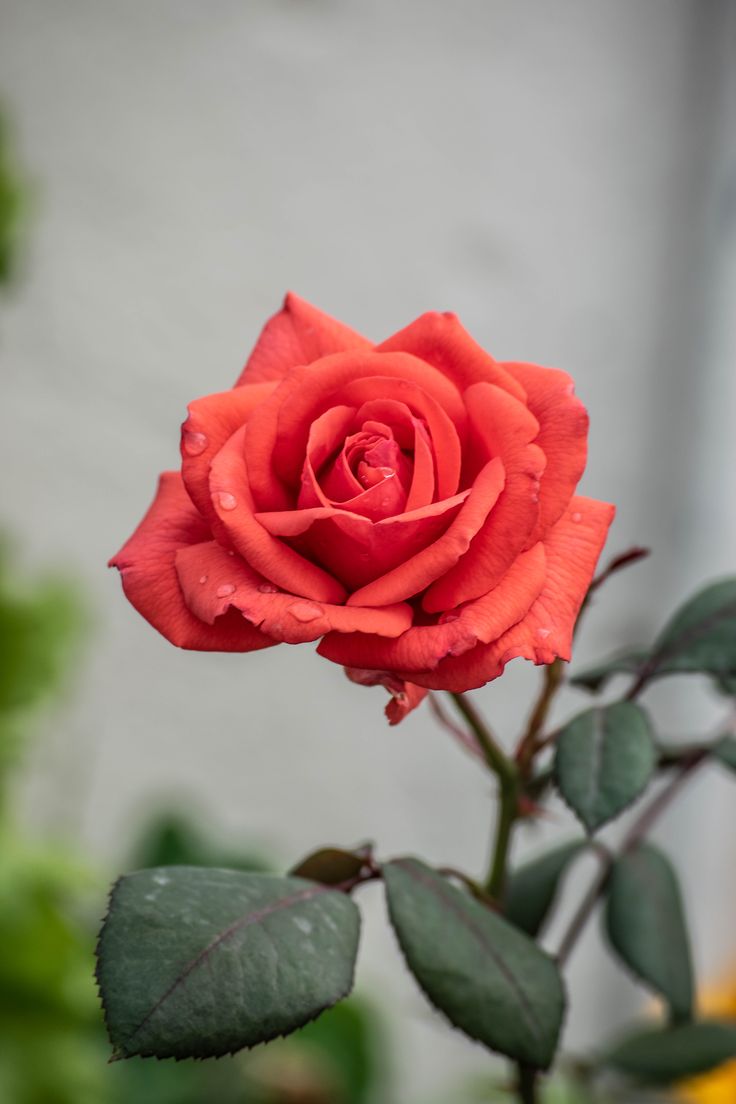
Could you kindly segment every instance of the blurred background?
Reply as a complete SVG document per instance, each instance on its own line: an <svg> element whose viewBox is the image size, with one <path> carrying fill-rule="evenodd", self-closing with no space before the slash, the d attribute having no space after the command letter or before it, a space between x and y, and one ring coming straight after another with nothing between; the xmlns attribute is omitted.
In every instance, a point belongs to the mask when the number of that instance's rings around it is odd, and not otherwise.
<svg viewBox="0 0 736 1104"><path fill-rule="evenodd" d="M356 1004L269 1063L263 1054L205 1075L187 1064L106 1066L88 955L108 884L119 870L171 857L282 869L317 844L375 840L379 855L418 852L434 862L480 870L486 861L491 813L489 782L422 708L396 730L385 726L382 691L357 688L305 646L243 656L180 653L155 634L125 602L107 560L131 533L151 499L158 471L178 464L178 431L188 400L231 385L264 322L289 288L377 341L428 309L451 309L495 357L551 363L570 371L591 414L590 459L582 490L619 506L608 552L643 543L655 554L600 594L579 641L587 661L625 643L649 639L685 592L733 568L736 551L736 5L730 0L454 0L232 0L117 3L112 0L0 0L0 218L1 526L6 536L1 582L4 867L0 868L0 920L16 971L4 978L15 1059L0 1051L0 1097L12 1104L243 1101L455 1104L488 1099L489 1057L432 1015L404 973L376 890L363 890L365 923ZM682 873L700 976L717 983L736 970L736 811L728 780L707 770L657 831ZM594 924L572 960L566 1044L581 1053L643 1005L642 993L611 964ZM685 739L706 731L723 712L708 686L690 678L655 690L648 699L668 737ZM476 696L510 744L535 692L540 672L520 662ZM575 828L562 809L522 840L516 858ZM589 873L584 863L570 880L572 902ZM582 706L580 694L566 694L560 716Z"/></svg>

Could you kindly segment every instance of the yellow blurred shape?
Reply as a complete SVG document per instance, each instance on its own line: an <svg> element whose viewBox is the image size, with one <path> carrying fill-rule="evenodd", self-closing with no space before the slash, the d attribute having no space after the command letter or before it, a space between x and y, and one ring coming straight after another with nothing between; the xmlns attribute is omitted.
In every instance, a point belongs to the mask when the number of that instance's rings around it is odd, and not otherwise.
<svg viewBox="0 0 736 1104"><path fill-rule="evenodd" d="M726 1063L709 1073L681 1082L678 1087L678 1099L689 1104L736 1104L736 1059ZM699 1000L700 1014L707 1017L729 1020L736 1020L736 969L730 973L728 983L721 986L715 986L702 992Z"/></svg>

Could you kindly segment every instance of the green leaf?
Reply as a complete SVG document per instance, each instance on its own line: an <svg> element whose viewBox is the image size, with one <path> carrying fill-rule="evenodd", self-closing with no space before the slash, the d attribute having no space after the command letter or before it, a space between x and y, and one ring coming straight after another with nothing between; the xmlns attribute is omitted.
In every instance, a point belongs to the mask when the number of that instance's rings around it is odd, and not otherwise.
<svg viewBox="0 0 736 1104"><path fill-rule="evenodd" d="M657 675L678 672L704 672L720 676L736 676L736 578L729 578L708 586L699 592L679 609L660 635L653 649L650 663Z"/></svg>
<svg viewBox="0 0 736 1104"><path fill-rule="evenodd" d="M650 1084L667 1084L711 1070L728 1060L736 1057L736 1022L701 1021L663 1029L649 1028L627 1037L615 1045L603 1058L603 1064L614 1068L634 1079Z"/></svg>
<svg viewBox="0 0 736 1104"><path fill-rule="evenodd" d="M310 854L300 861L290 872L294 876L298 876L328 885L337 885L351 880L360 874L366 863L365 856L336 848L322 848Z"/></svg>
<svg viewBox="0 0 736 1104"><path fill-rule="evenodd" d="M597 694L615 674L637 674L647 659L649 654L645 648L621 650L607 659L572 676L569 682Z"/></svg>
<svg viewBox="0 0 736 1104"><path fill-rule="evenodd" d="M730 735L724 735L714 746L711 754L722 764L736 773L736 738Z"/></svg>
<svg viewBox="0 0 736 1104"><path fill-rule="evenodd" d="M736 673L715 676L714 683L716 689L722 694L728 697L732 697L736 698Z"/></svg>
<svg viewBox="0 0 736 1104"><path fill-rule="evenodd" d="M563 845L545 853L521 866L510 874L504 900L504 914L511 923L533 937L537 936L554 902L561 879L571 861L587 846L581 839Z"/></svg>
<svg viewBox="0 0 736 1104"><path fill-rule="evenodd" d="M646 672L648 682L656 678L672 674L697 672L713 675L718 690L728 695L736 694L736 578L729 578L706 586L683 605L665 627L650 650L628 649L574 676L571 682L594 692L598 692L615 673L636 674Z"/></svg>
<svg viewBox="0 0 736 1104"><path fill-rule="evenodd" d="M383 865L383 871L390 918L408 965L428 999L456 1027L493 1050L541 1069L549 1067L558 1042L565 1002L562 980L555 962L532 941L497 914L451 884L446 879L416 859L402 858Z"/></svg>
<svg viewBox="0 0 736 1104"><path fill-rule="evenodd" d="M639 706L630 702L621 702L609 706L590 709L578 715L563 730L558 738L555 759L555 774L558 787L564 799L590 833L622 812L645 788L656 767L657 754L647 716Z"/></svg>
<svg viewBox="0 0 736 1104"><path fill-rule="evenodd" d="M114 887L99 942L97 973L109 1035L117 1056L198 1057L220 1056L292 1032L347 995L352 986L360 923L357 908L347 895L302 879L216 869L174 866L141 871L121 878Z"/></svg>
<svg viewBox="0 0 736 1104"><path fill-rule="evenodd" d="M690 947L680 890L674 870L665 855L651 845L643 844L622 856L614 863L610 881L605 921L608 936L613 947L623 961L642 982L663 996L668 1003L675 1020L689 1020L692 1014L693 982Z"/></svg>

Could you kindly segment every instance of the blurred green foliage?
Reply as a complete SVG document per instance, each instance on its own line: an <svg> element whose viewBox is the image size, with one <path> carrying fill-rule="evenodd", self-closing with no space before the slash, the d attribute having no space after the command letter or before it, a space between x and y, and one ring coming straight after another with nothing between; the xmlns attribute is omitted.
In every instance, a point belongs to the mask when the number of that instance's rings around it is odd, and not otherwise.
<svg viewBox="0 0 736 1104"><path fill-rule="evenodd" d="M22 225L26 193L23 186L20 172L15 163L11 140L10 127L4 115L0 111L0 286L9 283L14 272L17 263L19 238Z"/></svg>
<svg viewBox="0 0 736 1104"><path fill-rule="evenodd" d="M61 688L63 675L70 670L77 654L84 618L79 597L69 583L55 578L45 578L29 584L14 571L7 540L0 540L0 810L8 778L7 769L19 756L35 712Z"/></svg>
<svg viewBox="0 0 736 1104"><path fill-rule="evenodd" d="M376 1014L366 1002L352 998L293 1036L248 1053L210 1063L131 1061L107 1064L110 1053L93 976L93 948L104 905L106 880L62 845L29 842L12 822L11 802L6 800L0 823L0 1100L5 1104L293 1104L366 1104L380 1081L383 1048ZM5 546L0 553L0 793L8 793L37 709L54 698L75 666L85 618L75 589L58 580L25 581L17 574ZM271 864L247 848L236 850L220 845L181 812L158 813L130 849L129 868L163 864L225 865L246 870L266 870Z"/></svg>

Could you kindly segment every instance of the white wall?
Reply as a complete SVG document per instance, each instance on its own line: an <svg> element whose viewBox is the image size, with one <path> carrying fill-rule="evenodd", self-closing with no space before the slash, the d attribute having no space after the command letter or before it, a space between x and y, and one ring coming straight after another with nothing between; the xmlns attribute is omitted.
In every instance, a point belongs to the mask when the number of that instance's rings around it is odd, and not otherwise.
<svg viewBox="0 0 736 1104"><path fill-rule="evenodd" d="M503 0L252 0L126 2L106 0L0 0L0 92L14 113L25 162L36 180L35 217L26 277L0 317L2 520L21 536L32 562L66 564L84 580L97 614L94 645L75 706L39 754L25 804L34 824L67 827L103 857L120 856L134 820L161 792L181 795L230 834L263 840L287 861L319 842L376 839L383 854L411 851L474 869L485 861L490 816L488 783L421 711L396 731L384 727L381 691L360 690L306 647L239 656L190 655L172 649L132 612L104 564L138 522L160 469L176 464L179 426L188 399L229 386L265 319L289 287L373 338L387 335L427 308L452 309L496 356L558 364L573 373L592 416L591 455L583 489L620 507L609 549L648 543L656 555L601 598L582 638L589 653L651 634L684 590L734 566L735 269L734 6L727 1ZM713 973L733 948L734 803L725 781L708 776L661 835L684 860L702 968ZM415 1100L462 1070L486 1068L487 1057L429 1016L400 969L376 893L369 893L361 978L392 996L395 1030L405 1049L400 1104ZM636 991L605 964L593 934L573 961L570 1040L580 1046L636 1005ZM478 695L504 737L512 737L538 675L520 665ZM689 684L661 712L674 735L716 712L707 691Z"/></svg>

